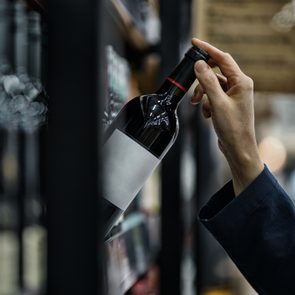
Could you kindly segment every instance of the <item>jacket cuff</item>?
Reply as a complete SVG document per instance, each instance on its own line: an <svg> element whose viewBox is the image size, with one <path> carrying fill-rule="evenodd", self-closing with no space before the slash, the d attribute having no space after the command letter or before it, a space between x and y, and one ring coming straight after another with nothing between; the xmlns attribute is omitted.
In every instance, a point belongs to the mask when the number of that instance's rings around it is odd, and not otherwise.
<svg viewBox="0 0 295 295"><path fill-rule="evenodd" d="M199 219L216 237L220 231L224 234L226 232L230 233L229 228L235 229L238 223L239 224L245 220L245 217L249 216L262 203L273 189L273 188L278 186L277 180L273 176L266 166L265 166L263 171L236 197L235 196L232 181L228 182L224 187L217 192L201 210L199 215Z"/></svg>

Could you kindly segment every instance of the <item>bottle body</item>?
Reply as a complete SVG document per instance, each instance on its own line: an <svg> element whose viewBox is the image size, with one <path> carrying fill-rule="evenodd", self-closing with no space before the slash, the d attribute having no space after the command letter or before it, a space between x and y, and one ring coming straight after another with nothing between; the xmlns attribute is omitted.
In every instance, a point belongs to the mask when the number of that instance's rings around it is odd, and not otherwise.
<svg viewBox="0 0 295 295"><path fill-rule="evenodd" d="M167 107L165 100L165 95L157 94L138 96L128 102L123 108L108 129L106 133L104 148L104 153L106 162L105 169L105 191L104 189L105 203L104 207L106 226L106 231L108 231L117 218L124 212L141 188L148 177L157 166L172 145L177 136L178 130L178 121L176 111Z"/></svg>

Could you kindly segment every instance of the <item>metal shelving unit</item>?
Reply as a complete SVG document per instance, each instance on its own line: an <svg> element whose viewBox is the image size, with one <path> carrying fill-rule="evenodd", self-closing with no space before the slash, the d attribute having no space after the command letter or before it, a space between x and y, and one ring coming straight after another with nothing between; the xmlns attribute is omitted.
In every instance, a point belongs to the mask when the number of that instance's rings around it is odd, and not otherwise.
<svg viewBox="0 0 295 295"><path fill-rule="evenodd" d="M180 159L182 140L182 131L180 127L180 132L176 141L171 149L162 162L162 198L161 221L161 247L160 270L161 275L160 294L181 294L181 264L183 236L183 223L181 215L180 169ZM160 0L162 26L161 43L162 62L161 67L162 73L162 77L166 77L167 73L171 70L171 66L178 62L180 55L180 51L179 47L180 41L180 14L181 0L168 1Z"/></svg>
<svg viewBox="0 0 295 295"><path fill-rule="evenodd" d="M100 151L100 130L99 125L100 111L99 98L102 92L102 78L101 74L102 60L102 40L103 24L102 1L89 0L85 1L50 0L48 4L49 50L49 86L50 104L49 123L47 143L47 164L46 187L48 235L48 282L47 294L103 294L102 287L102 240L100 230L101 209L100 204L102 178Z"/></svg>

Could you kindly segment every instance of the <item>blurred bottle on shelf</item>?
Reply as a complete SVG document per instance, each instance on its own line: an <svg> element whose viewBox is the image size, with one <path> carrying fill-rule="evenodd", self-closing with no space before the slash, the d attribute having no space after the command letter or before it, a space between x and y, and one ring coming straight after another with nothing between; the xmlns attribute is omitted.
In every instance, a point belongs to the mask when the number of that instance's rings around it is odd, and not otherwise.
<svg viewBox="0 0 295 295"><path fill-rule="evenodd" d="M127 60L119 55L114 49L112 45L108 45L105 52L106 56L106 85L105 108L104 112L103 123L105 127L109 125L117 115L123 105L126 101L129 89L130 69Z"/></svg>
<svg viewBox="0 0 295 295"><path fill-rule="evenodd" d="M28 64L27 71L28 81L25 94L31 108L30 117L27 121L24 132L25 136L24 153L25 199L24 203L25 215L25 225L23 233L24 261L24 282L25 290L34 294L41 294L44 290L45 286L46 254L46 233L44 221L45 208L41 193L40 184L40 172L41 166L40 161L41 157L40 142L40 132L42 132L42 126L46 121L47 108L45 94L41 81L41 19L40 14L34 11L30 11L27 16L28 24L28 46L27 54Z"/></svg>
<svg viewBox="0 0 295 295"><path fill-rule="evenodd" d="M0 295L16 294L24 292L28 294L41 294L44 286L45 268L45 232L42 217L42 202L40 194L40 170L39 163L40 155L38 135L40 128L44 123L46 117L47 107L45 103L40 79L41 55L41 25L40 16L35 12L27 12L25 2L21 0L0 0L0 120L0 206Z"/></svg>
<svg viewBox="0 0 295 295"><path fill-rule="evenodd" d="M126 37L132 39L135 46L138 41L133 38L139 38L144 40L144 48L147 44L152 45L157 44L160 40L160 34L161 32L159 16L159 4L157 0L140 0L136 1L130 0L113 0L116 7L119 11L119 15L123 18L123 22L126 26L128 36ZM135 29L137 31L136 33L131 29Z"/></svg>
<svg viewBox="0 0 295 295"><path fill-rule="evenodd" d="M106 241L107 270L108 288L106 295L124 294L141 278L146 275L150 265L150 246L148 232L144 215L135 213L130 215L125 219L120 232Z"/></svg>
<svg viewBox="0 0 295 295"><path fill-rule="evenodd" d="M2 75L10 73L11 69L11 65L12 39L11 31L12 21L12 6L11 1L7 0L1 0L0 3L0 42L1 40L0 49L0 69L1 77L3 76Z"/></svg>
<svg viewBox="0 0 295 295"><path fill-rule="evenodd" d="M19 291L18 284L19 248L20 246L18 238L18 217L17 206L18 202L17 197L17 187L19 179L18 150L17 139L18 133L12 130L8 133L1 132L1 160L0 164L1 182L0 205L0 294L6 295L15 294Z"/></svg>
<svg viewBox="0 0 295 295"><path fill-rule="evenodd" d="M19 177L18 155L17 134L13 124L7 124L9 108L9 96L8 91L13 91L13 82L6 79L7 75L11 74L12 66L12 44L13 42L11 29L13 20L13 7L11 1L5 0L1 0L0 3L0 179L0 270L0 294L6 295L11 294L15 294L19 291L18 284L18 264L19 244L17 232L18 223L17 200L17 188Z"/></svg>

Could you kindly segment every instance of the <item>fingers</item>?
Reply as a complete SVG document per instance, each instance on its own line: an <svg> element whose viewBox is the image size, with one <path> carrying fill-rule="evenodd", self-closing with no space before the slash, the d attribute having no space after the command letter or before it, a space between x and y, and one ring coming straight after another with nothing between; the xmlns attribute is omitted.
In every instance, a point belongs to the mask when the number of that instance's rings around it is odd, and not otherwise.
<svg viewBox="0 0 295 295"><path fill-rule="evenodd" d="M216 75L222 88L225 92L227 91L229 87L228 88L228 83L227 78L217 73L216 74Z"/></svg>
<svg viewBox="0 0 295 295"><path fill-rule="evenodd" d="M202 98L198 100L194 99L194 101L192 98L192 103L195 104L199 103L202 100L203 103L202 104L202 113L203 115L206 119L211 117L211 106L209 101L207 97L206 96L203 100L203 94L205 93L202 93ZM193 98L195 97L197 96L193 96ZM199 87L195 88L197 89ZM197 90L197 91L201 91L199 90Z"/></svg>
<svg viewBox="0 0 295 295"><path fill-rule="evenodd" d="M216 64L220 69L223 75L227 77L227 78L234 75L239 75L242 73L238 65L235 61L231 56L230 54L224 52L210 44L199 39L195 38L192 39L192 44L206 51L210 56L213 60L209 61L210 65L212 65Z"/></svg>
<svg viewBox="0 0 295 295"><path fill-rule="evenodd" d="M206 98L203 103L202 108L202 112L204 117L207 119L211 117L211 106L209 100Z"/></svg>
<svg viewBox="0 0 295 295"><path fill-rule="evenodd" d="M197 104L201 102L203 98L204 94L206 94L204 89L201 84L198 84L195 89L194 92L194 93L191 99L191 103L193 104ZM223 76L217 73L216 74L216 75L223 90L224 91L226 92L228 90L228 86L226 77Z"/></svg>
<svg viewBox="0 0 295 295"><path fill-rule="evenodd" d="M194 91L194 93L191 99L191 103L194 104L198 104L202 100L203 96L205 93L203 88L201 84L198 84Z"/></svg>
<svg viewBox="0 0 295 295"><path fill-rule="evenodd" d="M225 96L225 92L224 92L216 75L207 63L203 61L199 61L195 63L195 70L196 76L209 99L213 106L217 101L223 100Z"/></svg>
<svg viewBox="0 0 295 295"><path fill-rule="evenodd" d="M194 94L191 100L191 103L196 104L201 103L199 102L203 101L202 106L202 111L203 115L206 119L211 117L211 106L209 101L207 97L206 96L203 100L203 96L205 93L203 88L199 83L195 89Z"/></svg>
<svg viewBox="0 0 295 295"><path fill-rule="evenodd" d="M218 139L218 146L222 153L224 153L224 149L222 143L220 139Z"/></svg>

